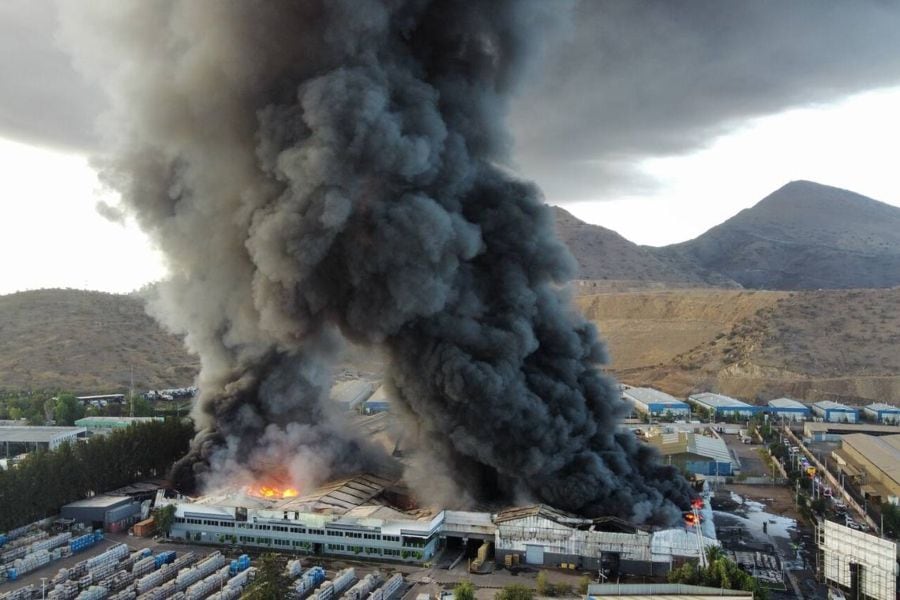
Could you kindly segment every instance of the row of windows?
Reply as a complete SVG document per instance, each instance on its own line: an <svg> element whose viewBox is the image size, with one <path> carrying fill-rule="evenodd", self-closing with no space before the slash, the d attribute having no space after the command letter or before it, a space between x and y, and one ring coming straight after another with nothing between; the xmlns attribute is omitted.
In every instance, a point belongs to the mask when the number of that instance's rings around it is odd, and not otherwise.
<svg viewBox="0 0 900 600"><path fill-rule="evenodd" d="M333 537L345 537L397 543L401 541L400 536L381 535L375 534L315 529L308 529L308 535L325 535ZM237 523L237 528L248 529L254 529L262 531L272 531L297 534L307 534L306 528L264 524ZM174 522L179 523L220 527L235 527L235 523L228 521L221 521L190 518L176 518ZM403 547L422 548L426 546L430 540L424 540L416 538L403 537L402 542Z"/></svg>

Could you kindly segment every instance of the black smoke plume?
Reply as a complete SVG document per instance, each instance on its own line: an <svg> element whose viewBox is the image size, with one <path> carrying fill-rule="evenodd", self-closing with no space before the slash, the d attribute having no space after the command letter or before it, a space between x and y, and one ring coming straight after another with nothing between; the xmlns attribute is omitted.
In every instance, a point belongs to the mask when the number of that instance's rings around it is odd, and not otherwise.
<svg viewBox="0 0 900 600"><path fill-rule="evenodd" d="M109 89L114 113L106 120L113 152L102 173L165 252L172 272L152 310L201 356L200 400L194 414L199 431L191 453L176 470L183 484L252 475L276 463L304 482L365 467L379 458L373 450L347 436L324 402L339 336L386 351L389 361L388 379L406 414L415 420L420 445L464 498L490 502L536 500L588 515L615 514L645 523L671 520L689 500L687 484L670 468L657 465L654 454L616 427L625 409L612 382L597 369L606 358L594 327L573 309L564 287L572 274L572 259L553 233L552 217L535 186L506 172L509 143L504 121L508 101L560 4L515 0L335 0L280 2L118 0L100 9L65 16L96 33L80 36L79 60Z"/></svg>

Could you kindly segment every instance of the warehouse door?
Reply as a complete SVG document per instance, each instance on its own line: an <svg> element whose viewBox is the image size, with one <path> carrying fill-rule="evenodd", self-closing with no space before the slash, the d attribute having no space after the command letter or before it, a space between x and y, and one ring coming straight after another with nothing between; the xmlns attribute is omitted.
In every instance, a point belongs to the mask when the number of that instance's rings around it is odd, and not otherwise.
<svg viewBox="0 0 900 600"><path fill-rule="evenodd" d="M544 549L542 545L526 545L526 554L525 559L527 564L543 565L544 561Z"/></svg>

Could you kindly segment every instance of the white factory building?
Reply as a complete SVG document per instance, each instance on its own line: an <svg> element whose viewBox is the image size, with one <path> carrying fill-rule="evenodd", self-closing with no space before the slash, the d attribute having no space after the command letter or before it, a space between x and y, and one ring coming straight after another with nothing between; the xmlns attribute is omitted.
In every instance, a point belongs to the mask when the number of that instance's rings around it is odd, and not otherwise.
<svg viewBox="0 0 900 600"><path fill-rule="evenodd" d="M86 435L85 427L43 426L0 426L0 450L7 459L12 453L41 449L47 449L52 450L66 442L74 443L77 439Z"/></svg>
<svg viewBox="0 0 900 600"><path fill-rule="evenodd" d="M708 412L713 413L716 418L729 417L748 418L758 413L766 411L766 407L750 405L740 400L724 395L707 392L690 395L688 399L697 406Z"/></svg>
<svg viewBox="0 0 900 600"><path fill-rule="evenodd" d="M691 414L690 405L666 393L652 388L638 387L624 387L622 391L623 399L630 403L637 412L646 415L658 417L668 416L677 419L689 419Z"/></svg>
<svg viewBox="0 0 900 600"><path fill-rule="evenodd" d="M876 423L891 424L900 424L900 407L890 405L883 403L873 403L863 408L864 413L868 419Z"/></svg>
<svg viewBox="0 0 900 600"><path fill-rule="evenodd" d="M519 507L492 513L398 508L392 504L399 496L389 480L368 473L330 483L300 497L274 500L263 499L240 492L174 501L176 512L171 538L207 544L237 545L249 549L399 561L421 564L429 561L448 543L458 548L468 540L494 544L496 560L503 561L508 554L518 555L520 563L546 566L574 565L586 569L603 568L615 572L651 575L665 574L677 559L699 556L701 545L718 545L717 541L684 527L655 532L645 531L616 518L585 519L542 505Z"/></svg>
<svg viewBox="0 0 900 600"><path fill-rule="evenodd" d="M784 397L768 401L769 410L774 419L788 421L806 421L810 416L810 409L802 403L794 399Z"/></svg>
<svg viewBox="0 0 900 600"><path fill-rule="evenodd" d="M812 405L812 410L814 414L825 422L848 423L857 423L859 420L859 411L855 408L829 400L817 402Z"/></svg>

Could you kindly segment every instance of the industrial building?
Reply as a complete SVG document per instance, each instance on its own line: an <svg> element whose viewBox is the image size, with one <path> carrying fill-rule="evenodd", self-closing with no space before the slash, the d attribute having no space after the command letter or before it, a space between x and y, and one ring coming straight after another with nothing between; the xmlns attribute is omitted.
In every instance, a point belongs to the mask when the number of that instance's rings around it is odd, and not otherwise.
<svg viewBox="0 0 900 600"><path fill-rule="evenodd" d="M3 457L8 458L24 452L41 449L54 449L66 442L75 442L77 438L86 436L86 429L82 427L27 426L0 426L0 448L4 452Z"/></svg>
<svg viewBox="0 0 900 600"><path fill-rule="evenodd" d="M689 419L691 413L690 406L686 403L677 399L670 395L655 389L649 388L626 387L622 391L623 398L633 406L636 411L642 414L657 417L666 416L677 419Z"/></svg>
<svg viewBox="0 0 900 600"><path fill-rule="evenodd" d="M385 385L381 384L364 404L364 412L368 414L390 411L392 402L389 396Z"/></svg>
<svg viewBox="0 0 900 600"><path fill-rule="evenodd" d="M330 396L331 401L335 403L344 411L359 410L363 404L373 393L375 389L373 382L357 379L337 382L331 387Z"/></svg>
<svg viewBox="0 0 900 600"><path fill-rule="evenodd" d="M133 424L165 420L161 417L123 417L101 416L92 416L76 420L74 425L85 428L89 433L103 433L118 429L124 429Z"/></svg>
<svg viewBox="0 0 900 600"><path fill-rule="evenodd" d="M558 566L564 563L592 569L602 566L612 572L663 575L677 558L698 558L701 546L718 545L717 541L685 528L648 532L615 518L585 519L541 505L513 508L496 513L434 510L411 507L410 500L391 480L371 474L362 474L330 483L305 494L287 498L263 498L243 490L196 498L175 499L175 522L170 533L173 538L209 544L226 544L280 551L421 563L429 561L445 546L460 548L473 539L493 543L498 562L515 553L523 564Z"/></svg>
<svg viewBox="0 0 900 600"><path fill-rule="evenodd" d="M874 403L864 407L863 410L867 418L872 421L877 423L892 424L900 424L900 408L883 403Z"/></svg>
<svg viewBox="0 0 900 600"><path fill-rule="evenodd" d="M849 593L848 598L869 598L875 600L896 600L896 582L899 572L897 560L897 542L849 528L825 519L817 527L817 544L821 557L820 562L822 574L826 582Z"/></svg>
<svg viewBox="0 0 900 600"><path fill-rule="evenodd" d="M842 439L840 456L866 476L862 478L862 490L868 498L881 502L900 503L900 434L876 437L864 434L845 435Z"/></svg>
<svg viewBox="0 0 900 600"><path fill-rule="evenodd" d="M859 419L859 410L830 400L815 402L812 406L812 412L826 422L857 423Z"/></svg>
<svg viewBox="0 0 900 600"><path fill-rule="evenodd" d="M739 400L727 396L714 393L705 392L690 395L688 399L702 409L714 414L716 418L723 417L735 417L748 418L756 414L766 411L766 407L751 405Z"/></svg>
<svg viewBox="0 0 900 600"><path fill-rule="evenodd" d="M608 598L614 598L618 600L702 600L712 598L726 597L735 600L753 600L753 592L674 583L604 583L589 585L585 600L604 600Z"/></svg>
<svg viewBox="0 0 900 600"><path fill-rule="evenodd" d="M810 416L810 409L799 401L790 398L782 397L784 398L773 399L768 402L769 411L775 419L779 420L802 421L807 420Z"/></svg>
<svg viewBox="0 0 900 600"><path fill-rule="evenodd" d="M735 474L739 467L724 441L720 438L693 432L677 431L669 433L663 433L647 438L647 442L659 450L665 462L691 473L706 476L730 476Z"/></svg>
<svg viewBox="0 0 900 600"><path fill-rule="evenodd" d="M804 440L815 442L839 442L843 436L855 433L863 433L876 436L900 434L900 426L863 423L854 424L850 423L806 422L804 426Z"/></svg>
<svg viewBox="0 0 900 600"><path fill-rule="evenodd" d="M142 514L142 507L140 503L127 496L98 495L89 498L71 503L61 507L60 516L64 519L71 519L97 529L101 528L111 532L123 531L140 518Z"/></svg>
<svg viewBox="0 0 900 600"><path fill-rule="evenodd" d="M170 534L172 538L205 543L235 544L275 550L419 562L427 561L434 555L438 545L438 532L445 513L428 511L404 512L389 505L384 498L392 481L368 473L330 483L302 496L287 498L260 498L242 490L236 492L176 503L175 522Z"/></svg>

